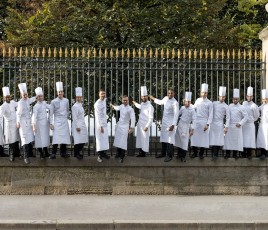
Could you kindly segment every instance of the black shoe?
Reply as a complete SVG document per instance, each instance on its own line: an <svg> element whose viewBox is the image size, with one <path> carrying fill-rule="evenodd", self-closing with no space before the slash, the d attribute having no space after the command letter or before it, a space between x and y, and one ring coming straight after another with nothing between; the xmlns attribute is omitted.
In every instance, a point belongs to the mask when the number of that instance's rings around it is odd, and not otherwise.
<svg viewBox="0 0 268 230"><path fill-rule="evenodd" d="M172 160L172 158L168 156L166 156L164 160L164 162L168 162Z"/></svg>
<svg viewBox="0 0 268 230"><path fill-rule="evenodd" d="M237 154L233 154L233 158L237 160L239 158Z"/></svg>
<svg viewBox="0 0 268 230"><path fill-rule="evenodd" d="M14 155L10 155L9 158L9 159L12 163L15 159Z"/></svg>
<svg viewBox="0 0 268 230"><path fill-rule="evenodd" d="M199 159L204 159L204 155L200 155L199 153Z"/></svg>
<svg viewBox="0 0 268 230"><path fill-rule="evenodd" d="M252 155L248 155L247 157L249 160L252 159Z"/></svg>
<svg viewBox="0 0 268 230"><path fill-rule="evenodd" d="M186 162L186 158L184 157L182 157L181 160L181 162Z"/></svg>
<svg viewBox="0 0 268 230"><path fill-rule="evenodd" d="M50 154L49 159L56 159L56 155L54 154Z"/></svg>
<svg viewBox="0 0 268 230"><path fill-rule="evenodd" d="M155 158L162 158L166 156L161 154L160 155L156 155Z"/></svg>
<svg viewBox="0 0 268 230"><path fill-rule="evenodd" d="M145 154L141 153L140 153L135 157L145 157Z"/></svg>
<svg viewBox="0 0 268 230"><path fill-rule="evenodd" d="M79 154L78 154L73 157L75 157L80 160L83 159L83 155Z"/></svg>
<svg viewBox="0 0 268 230"><path fill-rule="evenodd" d="M43 160L45 159L44 153L40 153L40 159Z"/></svg>
<svg viewBox="0 0 268 230"><path fill-rule="evenodd" d="M45 153L45 157L50 157L50 155L47 151L47 153Z"/></svg>
<svg viewBox="0 0 268 230"><path fill-rule="evenodd" d="M105 153L103 153L102 156L103 158L108 159L111 157Z"/></svg>
<svg viewBox="0 0 268 230"><path fill-rule="evenodd" d="M196 153L192 153L190 156L190 158L196 158L197 156L197 154Z"/></svg>
<svg viewBox="0 0 268 230"><path fill-rule="evenodd" d="M29 159L30 158L25 158L24 161L26 164L30 164L31 163Z"/></svg>
<svg viewBox="0 0 268 230"><path fill-rule="evenodd" d="M230 158L230 155L228 154L227 153L224 157L224 159L226 159Z"/></svg>

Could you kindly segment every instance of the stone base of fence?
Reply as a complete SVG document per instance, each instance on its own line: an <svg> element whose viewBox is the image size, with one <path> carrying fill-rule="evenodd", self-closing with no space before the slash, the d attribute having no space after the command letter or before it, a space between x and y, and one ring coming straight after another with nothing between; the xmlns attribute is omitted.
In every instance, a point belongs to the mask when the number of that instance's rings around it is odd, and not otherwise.
<svg viewBox="0 0 268 230"><path fill-rule="evenodd" d="M213 162L209 157L202 160L196 159L188 159L185 163L175 159L167 163L163 162L163 159L157 159L153 157L139 158L127 156L124 163L120 163L117 159L112 158L101 163L97 162L96 157L91 156L82 160L78 160L74 158L66 159L58 158L54 160L47 159L43 161L37 158L33 159L31 165L25 165L22 160L16 158L15 162L9 162L7 158L0 158L0 194L44 194L48 195L53 194L107 194L120 195L124 194L161 195L165 194L170 195L215 195L219 194L240 195L268 195L268 169L266 160L260 161L257 157L251 160L245 159L230 159L226 160L221 158Z"/></svg>

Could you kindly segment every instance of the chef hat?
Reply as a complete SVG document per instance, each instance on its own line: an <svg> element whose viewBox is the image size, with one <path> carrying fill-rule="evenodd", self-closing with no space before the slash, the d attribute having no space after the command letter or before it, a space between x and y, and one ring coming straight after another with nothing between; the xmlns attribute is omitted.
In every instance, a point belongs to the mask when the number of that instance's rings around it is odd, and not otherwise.
<svg viewBox="0 0 268 230"><path fill-rule="evenodd" d="M247 96L253 96L253 87L248 87L247 90Z"/></svg>
<svg viewBox="0 0 268 230"><path fill-rule="evenodd" d="M185 92L185 99L184 97L185 101L191 101L192 93L193 92Z"/></svg>
<svg viewBox="0 0 268 230"><path fill-rule="evenodd" d="M63 91L63 83L61 82L56 82L56 87L57 91Z"/></svg>
<svg viewBox="0 0 268 230"><path fill-rule="evenodd" d="M3 96L9 96L10 94L10 92L9 87L4 87L2 88Z"/></svg>
<svg viewBox="0 0 268 230"><path fill-rule="evenodd" d="M240 94L239 89L235 88L234 90L233 88L233 98L240 98Z"/></svg>
<svg viewBox="0 0 268 230"><path fill-rule="evenodd" d="M140 90L141 96L147 96L148 95L147 88L146 86L141 86L141 92Z"/></svg>
<svg viewBox="0 0 268 230"><path fill-rule="evenodd" d="M262 99L264 99L268 98L268 90L266 89L264 89L261 91L262 95Z"/></svg>
<svg viewBox="0 0 268 230"><path fill-rule="evenodd" d="M208 84L204 83L201 85L201 92L208 92Z"/></svg>
<svg viewBox="0 0 268 230"><path fill-rule="evenodd" d="M18 84L19 89L21 94L26 93L27 93L27 88L26 83L22 83Z"/></svg>
<svg viewBox="0 0 268 230"><path fill-rule="evenodd" d="M220 86L219 89L219 96L226 96L226 87L224 86Z"/></svg>
<svg viewBox="0 0 268 230"><path fill-rule="evenodd" d="M77 96L82 96L82 88L81 87L77 87L76 89L75 87L76 95Z"/></svg>
<svg viewBox="0 0 268 230"><path fill-rule="evenodd" d="M37 87L35 90L36 96L43 95L43 91L41 87Z"/></svg>

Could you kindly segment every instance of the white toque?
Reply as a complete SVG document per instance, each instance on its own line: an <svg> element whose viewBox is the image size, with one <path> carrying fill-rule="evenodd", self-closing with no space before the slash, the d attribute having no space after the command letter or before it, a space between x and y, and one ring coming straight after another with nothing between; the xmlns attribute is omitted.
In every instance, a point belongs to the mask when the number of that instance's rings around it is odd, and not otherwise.
<svg viewBox="0 0 268 230"><path fill-rule="evenodd" d="M75 87L76 96L82 96L82 88L81 87L77 87L76 89Z"/></svg>
<svg viewBox="0 0 268 230"><path fill-rule="evenodd" d="M240 93L239 89L235 88L234 90L233 88L233 98L240 98Z"/></svg>
<svg viewBox="0 0 268 230"><path fill-rule="evenodd" d="M27 93L27 88L26 83L22 83L18 84L19 89L21 94L26 93Z"/></svg>
<svg viewBox="0 0 268 230"><path fill-rule="evenodd" d="M43 95L43 91L41 87L37 87L35 90L36 96Z"/></svg>
<svg viewBox="0 0 268 230"><path fill-rule="evenodd" d="M224 86L220 86L219 89L219 96L226 96L226 87Z"/></svg>
<svg viewBox="0 0 268 230"><path fill-rule="evenodd" d="M253 87L248 87L247 90L247 96L253 96Z"/></svg>
<svg viewBox="0 0 268 230"><path fill-rule="evenodd" d="M9 96L10 94L10 92L9 87L4 87L2 88L3 96Z"/></svg>
<svg viewBox="0 0 268 230"><path fill-rule="evenodd" d="M185 101L191 101L192 93L193 92L185 92L185 99L184 97Z"/></svg>
<svg viewBox="0 0 268 230"><path fill-rule="evenodd" d="M208 84L204 83L201 85L201 92L208 92Z"/></svg>
<svg viewBox="0 0 268 230"><path fill-rule="evenodd" d="M63 83L61 82L56 82L56 87L57 91L63 91Z"/></svg>
<svg viewBox="0 0 268 230"><path fill-rule="evenodd" d="M147 88L146 86L141 86L141 91L140 89L141 96L147 96L148 95Z"/></svg>

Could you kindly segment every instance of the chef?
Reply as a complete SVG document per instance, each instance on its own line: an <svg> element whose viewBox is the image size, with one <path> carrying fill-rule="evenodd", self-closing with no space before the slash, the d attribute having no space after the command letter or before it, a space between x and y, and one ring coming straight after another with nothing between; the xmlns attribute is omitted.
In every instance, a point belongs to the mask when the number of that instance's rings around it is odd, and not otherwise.
<svg viewBox="0 0 268 230"><path fill-rule="evenodd" d="M196 112L196 122L195 131L191 138L191 145L193 148L193 152L190 158L194 158L198 156L198 146L200 149L199 154L199 158L202 159L204 158L204 152L205 148L209 148L209 127L212 121L213 117L213 106L211 101L207 98L208 92L208 84L204 83L201 86L201 97L197 99L194 105L192 106L195 108Z"/></svg>
<svg viewBox="0 0 268 230"><path fill-rule="evenodd" d="M175 144L175 140L176 126L178 118L179 112L179 106L177 101L174 97L174 91L173 89L169 89L166 96L161 100L154 98L156 97L150 96L150 97L154 102L155 103L159 105L164 105L164 111L162 119L161 133L160 137L160 141L162 144L162 150L160 155L156 155L156 158L166 157L165 158L164 162L168 162L172 160L174 151L173 145Z"/></svg>
<svg viewBox="0 0 268 230"><path fill-rule="evenodd" d="M33 108L32 124L34 133L35 135L35 146L40 154L40 159L45 159L45 157L49 157L48 149L50 142L50 130L48 116L48 112L50 108L50 107L44 100L43 91L41 87L39 87L35 89L36 96L37 98L37 102Z"/></svg>
<svg viewBox="0 0 268 230"><path fill-rule="evenodd" d="M83 100L82 93L82 88L80 87L75 88L76 94L76 102L72 107L72 131L74 142L74 156L78 159L83 159L83 154L82 156L81 152L84 146L88 141L88 133L86 125L84 115L85 117L85 112L83 107L82 104L82 98Z"/></svg>
<svg viewBox="0 0 268 230"><path fill-rule="evenodd" d="M117 156L120 158L120 162L123 163L125 155L125 151L127 150L127 146L128 134L132 133L135 127L135 114L133 109L129 104L129 99L127 95L124 95L122 98L123 103L119 106L111 105L112 108L118 111L120 111L120 117L118 122L116 125L115 129L114 146L117 147Z"/></svg>
<svg viewBox="0 0 268 230"><path fill-rule="evenodd" d="M234 89L233 92L233 103L229 105L230 117L230 119L228 131L225 136L224 145L223 149L226 150L225 159L229 158L230 156L231 151L233 151L233 158L238 159L238 151L242 152L243 150L243 133L242 126L247 122L248 116L243 106L239 103L240 95L239 89Z"/></svg>
<svg viewBox="0 0 268 230"><path fill-rule="evenodd" d="M30 105L37 99L33 97L29 99L28 96L26 83L20 83L18 86L21 94L21 98L19 102L18 101L17 114L17 128L19 128L19 132L21 140L21 146L23 146L24 152L24 162L27 164L31 163L29 159L30 158L28 157L33 156L32 150L33 151L32 143L34 140L34 136L32 128L31 115L31 109Z"/></svg>
<svg viewBox="0 0 268 230"><path fill-rule="evenodd" d="M226 87L220 85L219 90L219 99L220 100L213 102L213 119L210 128L209 136L210 136L209 142L212 150L212 158L213 160L217 159L220 148L224 145L224 134L226 134L228 130L230 118L230 114L228 105L225 103L226 91ZM224 121L225 119L225 123L224 125Z"/></svg>
<svg viewBox="0 0 268 230"><path fill-rule="evenodd" d="M99 99L95 102L94 106L95 118L95 129L96 145L96 149L98 156L97 161L102 163L103 159L103 158L107 159L111 158L108 156L106 152L109 148L108 132L107 125L107 113L106 98L106 94L104 90L100 89L99 92Z"/></svg>
<svg viewBox="0 0 268 230"><path fill-rule="evenodd" d="M152 124L153 120L153 117L154 109L149 100L148 102L148 95L146 86L141 86L141 92L140 90L141 95L141 99L142 103L140 104L134 101L133 102L134 105L140 110L138 123L137 124L136 144L136 148L139 149L139 153L138 153L137 157L145 157L146 155L149 151L150 128Z"/></svg>
<svg viewBox="0 0 268 230"><path fill-rule="evenodd" d="M192 136L194 132L194 130L196 115L195 111L191 103L192 92L185 92L184 102L184 106L181 107L179 111L179 121L175 136L175 146L178 147L178 154L177 158L182 160L182 162L186 162L186 154L188 150L189 140L190 136Z"/></svg>
<svg viewBox="0 0 268 230"><path fill-rule="evenodd" d="M257 121L260 115L259 109L257 105L253 102L253 88L248 86L247 90L247 94L246 98L247 100L243 102L243 105L248 115L248 119L246 123L244 124L242 128L243 132L243 145L244 149L243 156L248 158L249 159L253 158L252 157L252 150L257 148L256 147L256 130L254 122Z"/></svg>
<svg viewBox="0 0 268 230"><path fill-rule="evenodd" d="M17 121L16 114L16 109L18 105L18 103L13 100L11 100L11 97L9 87L3 87L2 89L4 101L0 109L1 115L4 119L4 138L5 144L8 144L11 151L10 152L10 161L14 161L15 157L20 157L20 153L19 142L20 138L19 135L19 131L16 125L16 119Z"/></svg>
<svg viewBox="0 0 268 230"><path fill-rule="evenodd" d="M52 152L49 158L52 159L56 159L56 155L58 146L59 143L60 145L60 151L61 157L67 158L71 156L67 153L66 145L71 143L70 142L70 133L68 121L69 113L69 100L65 98L64 99L63 84L62 82L56 82L56 86L57 92L58 97L53 100L52 100L50 108L50 129L53 130L53 139L52 143L53 147Z"/></svg>

